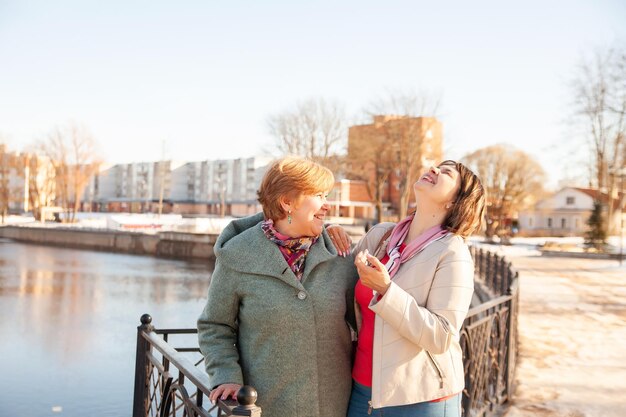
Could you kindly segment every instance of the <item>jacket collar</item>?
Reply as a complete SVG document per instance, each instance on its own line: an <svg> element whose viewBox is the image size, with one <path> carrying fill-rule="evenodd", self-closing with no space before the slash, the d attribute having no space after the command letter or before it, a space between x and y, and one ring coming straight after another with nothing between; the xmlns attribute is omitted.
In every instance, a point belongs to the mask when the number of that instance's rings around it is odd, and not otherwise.
<svg viewBox="0 0 626 417"><path fill-rule="evenodd" d="M276 244L267 239L261 228L262 214L246 218L241 222L235 221L228 225L216 243L215 251L217 260L226 267L235 271L248 274L271 276L280 280L291 286L302 290L309 275L318 265L335 257L337 253L325 229L315 244L311 247L307 255L301 283L294 275ZM246 230L241 231L242 222L244 227L249 226Z"/></svg>

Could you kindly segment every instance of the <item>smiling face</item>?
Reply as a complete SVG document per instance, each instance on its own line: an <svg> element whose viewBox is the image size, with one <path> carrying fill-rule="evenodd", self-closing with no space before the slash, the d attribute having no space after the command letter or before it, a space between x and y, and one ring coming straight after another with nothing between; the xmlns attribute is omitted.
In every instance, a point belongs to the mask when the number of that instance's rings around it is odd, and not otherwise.
<svg viewBox="0 0 626 417"><path fill-rule="evenodd" d="M312 237L319 236L322 232L324 225L325 217L330 209L330 206L327 201L328 192L320 192L313 195L302 195L299 199L291 208L291 224L289 224L289 235L292 237L298 237L307 236Z"/></svg>
<svg viewBox="0 0 626 417"><path fill-rule="evenodd" d="M433 203L440 204L445 207L445 205L453 203L458 193L460 186L460 175L456 168L453 164L444 163L436 167L432 167L425 173L424 173L414 185L414 190L417 197L430 199Z"/></svg>

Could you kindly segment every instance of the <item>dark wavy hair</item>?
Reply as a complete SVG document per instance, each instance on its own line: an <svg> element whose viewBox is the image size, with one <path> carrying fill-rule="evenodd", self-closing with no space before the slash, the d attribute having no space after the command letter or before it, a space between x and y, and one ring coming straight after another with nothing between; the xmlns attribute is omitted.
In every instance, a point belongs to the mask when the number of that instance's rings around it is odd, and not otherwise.
<svg viewBox="0 0 626 417"><path fill-rule="evenodd" d="M442 225L447 230L460 236L466 238L475 232L480 230L483 222L485 207L485 190L478 176L463 164L452 160L445 160L438 166L452 166L459 172L460 178L460 187L452 206Z"/></svg>

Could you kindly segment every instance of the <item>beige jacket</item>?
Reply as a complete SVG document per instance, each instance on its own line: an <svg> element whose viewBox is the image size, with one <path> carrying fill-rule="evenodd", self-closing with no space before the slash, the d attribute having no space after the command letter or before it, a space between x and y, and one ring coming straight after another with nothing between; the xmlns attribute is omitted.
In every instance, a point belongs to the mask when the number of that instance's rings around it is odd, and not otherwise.
<svg viewBox="0 0 626 417"><path fill-rule="evenodd" d="M464 387L464 371L459 336L461 327L469 309L473 291L474 264L468 248L461 237L449 234L429 244L420 252L401 266L384 296L377 302L375 293L369 308L376 313L373 354L372 408L412 404L440 398L461 392ZM381 223L369 231L356 247L356 253L367 248L371 254L375 252L384 233L396 224L390 223ZM384 254L385 243L379 252L374 254L380 259ZM357 307L357 322L360 328L360 319Z"/></svg>

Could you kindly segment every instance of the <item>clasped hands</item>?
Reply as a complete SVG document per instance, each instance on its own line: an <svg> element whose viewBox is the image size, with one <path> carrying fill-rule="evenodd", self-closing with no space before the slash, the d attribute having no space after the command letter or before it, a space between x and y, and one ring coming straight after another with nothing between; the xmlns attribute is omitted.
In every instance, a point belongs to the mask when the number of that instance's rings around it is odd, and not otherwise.
<svg viewBox="0 0 626 417"><path fill-rule="evenodd" d="M363 285L377 292L381 295L385 294L391 283L391 280L388 272L383 264L374 256L370 254L367 249L360 252L356 255L354 263L357 269L360 278Z"/></svg>

